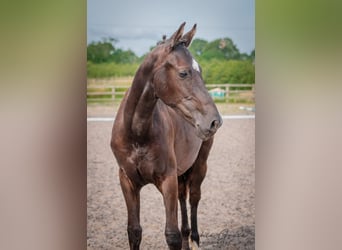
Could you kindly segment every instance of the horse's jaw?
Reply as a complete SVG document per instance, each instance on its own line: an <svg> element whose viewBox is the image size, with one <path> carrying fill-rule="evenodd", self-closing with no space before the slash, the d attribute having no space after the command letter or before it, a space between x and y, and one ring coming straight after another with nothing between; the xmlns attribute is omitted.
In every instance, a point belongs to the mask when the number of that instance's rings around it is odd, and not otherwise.
<svg viewBox="0 0 342 250"><path fill-rule="evenodd" d="M218 121L214 128L209 129L209 128L205 128L206 120L210 120L210 122L213 118L211 119L207 117L206 117L200 112L196 110L191 112L187 109L185 105L182 105L181 103L171 108L173 108L183 119L184 119L195 129L195 133L200 139L204 141L208 140L215 134L217 130L222 124L222 120L221 116L217 113L214 117L217 117ZM210 125L207 125L207 127L210 127Z"/></svg>

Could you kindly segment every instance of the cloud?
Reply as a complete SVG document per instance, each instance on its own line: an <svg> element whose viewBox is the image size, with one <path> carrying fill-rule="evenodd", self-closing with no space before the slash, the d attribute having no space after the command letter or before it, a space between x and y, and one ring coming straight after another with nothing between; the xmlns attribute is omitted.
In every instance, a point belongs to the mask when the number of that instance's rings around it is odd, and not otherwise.
<svg viewBox="0 0 342 250"><path fill-rule="evenodd" d="M159 27L132 27L122 26L118 27L100 26L93 26L88 28L88 37L87 42L99 41L105 38L111 37L118 40L116 47L124 49L130 49L140 56L149 51L150 47L155 45L157 42L161 40L163 35L165 34L169 37L173 34L168 34Z"/></svg>
<svg viewBox="0 0 342 250"><path fill-rule="evenodd" d="M98 41L105 37L112 37L119 40L117 46L131 49L135 52L145 50L142 54L148 52L149 48L158 42L165 33L169 38L183 21L187 22L186 30L191 28L194 23L198 23L198 28L196 37L211 41L219 38L228 37L232 39L242 53L249 53L255 48L255 34L254 29L255 25L254 4L254 0L240 1L242 0L218 0L213 3L210 1L201 1L191 0L187 1L175 0L171 2L162 2L155 0L140 1L126 0L124 1L120 0L113 2L109 0L95 1L97 0L88 0L88 35L87 42Z"/></svg>
<svg viewBox="0 0 342 250"><path fill-rule="evenodd" d="M155 29L140 27L122 27L124 26L116 27L94 26L88 28L88 42L90 41L89 39L98 40L102 38L103 37L112 37L118 39L119 41L124 40L141 40L139 39L148 40L155 40L156 42L161 39L162 35L166 32L162 32L160 28L153 28Z"/></svg>

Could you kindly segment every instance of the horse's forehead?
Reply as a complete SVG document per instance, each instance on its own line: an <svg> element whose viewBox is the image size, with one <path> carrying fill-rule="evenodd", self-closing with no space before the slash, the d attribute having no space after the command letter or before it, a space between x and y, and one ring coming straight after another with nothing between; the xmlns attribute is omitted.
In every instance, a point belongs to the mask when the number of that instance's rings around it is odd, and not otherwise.
<svg viewBox="0 0 342 250"><path fill-rule="evenodd" d="M200 72L199 64L197 62L193 57L192 60L192 65L193 69L197 71L198 72Z"/></svg>
<svg viewBox="0 0 342 250"><path fill-rule="evenodd" d="M193 57L190 53L189 51L185 50L186 51L182 51L184 52L179 54L175 57L182 61L188 63L190 63L192 67L195 71L200 72L200 68L198 63Z"/></svg>

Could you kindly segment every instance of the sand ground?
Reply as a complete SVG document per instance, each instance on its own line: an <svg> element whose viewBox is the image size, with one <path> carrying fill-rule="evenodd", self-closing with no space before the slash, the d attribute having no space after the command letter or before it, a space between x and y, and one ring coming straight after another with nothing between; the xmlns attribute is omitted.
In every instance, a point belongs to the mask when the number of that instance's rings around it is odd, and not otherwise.
<svg viewBox="0 0 342 250"><path fill-rule="evenodd" d="M245 250L254 249L255 241L255 119L240 119L238 120L226 120L215 136L215 141L209 158L207 175L202 185L202 198L199 205L198 214L198 227L201 239L201 249L238 249ZM87 239L88 249L129 249L126 227L127 217L126 207L119 183L118 172L118 167L109 145L111 134L112 122L87 122L87 153L88 157L87 170L88 179L87 184ZM146 185L141 192L141 224L143 231L142 236L141 249L168 249L164 235L165 216L162 196L153 185ZM116 112L112 107L90 106L88 110L88 116L112 116Z"/></svg>

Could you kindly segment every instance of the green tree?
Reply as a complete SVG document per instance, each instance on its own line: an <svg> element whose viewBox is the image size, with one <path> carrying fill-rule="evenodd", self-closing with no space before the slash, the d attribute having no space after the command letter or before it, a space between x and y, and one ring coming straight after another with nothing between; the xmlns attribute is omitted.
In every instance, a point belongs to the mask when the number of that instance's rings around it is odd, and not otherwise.
<svg viewBox="0 0 342 250"><path fill-rule="evenodd" d="M251 52L250 57L250 58L254 63L255 59L255 49Z"/></svg>
<svg viewBox="0 0 342 250"><path fill-rule="evenodd" d="M190 51L192 55L196 57L196 58L200 57L208 44L209 43L205 40L201 39L194 39L192 42L190 47L189 48Z"/></svg>
<svg viewBox="0 0 342 250"><path fill-rule="evenodd" d="M210 60L214 59L223 60L240 59L240 53L236 46L230 38L224 38L222 39L217 39L213 41L208 43L203 49L200 56L199 57L205 60Z"/></svg>
<svg viewBox="0 0 342 250"><path fill-rule="evenodd" d="M202 68L203 77L206 83L255 83L255 68L254 64L255 54L255 49L250 54L240 53L236 46L230 38L223 39L217 39L211 42L201 39L194 39L189 49L191 53L198 61ZM119 76L133 76L146 54L138 58L133 51L129 50L118 49L114 46L117 41L113 38L108 38L98 42L93 42L87 46L87 54L88 64L87 62L88 77L95 77L95 78ZM155 45L150 48L153 49Z"/></svg>
<svg viewBox="0 0 342 250"><path fill-rule="evenodd" d="M255 70L254 66L251 61L231 60L228 61L224 60L211 60L211 61L202 65L203 73L203 77L206 83L255 83Z"/></svg>
<svg viewBox="0 0 342 250"><path fill-rule="evenodd" d="M87 47L87 60L96 63L113 62L126 64L127 63L133 63L137 62L138 58L132 50L126 50L118 49L114 46L117 41L116 39L112 38L104 38L102 41L98 42L94 42L90 43Z"/></svg>
<svg viewBox="0 0 342 250"><path fill-rule="evenodd" d="M117 49L112 53L111 57L111 61L118 63L122 63L126 64L129 63L133 63L137 62L138 58L132 50L127 50Z"/></svg>
<svg viewBox="0 0 342 250"><path fill-rule="evenodd" d="M90 43L87 47L87 60L95 63L99 63L106 62L110 61L112 55L115 51L115 48L113 44L117 41L113 38L108 38L110 39L103 39L103 41Z"/></svg>

